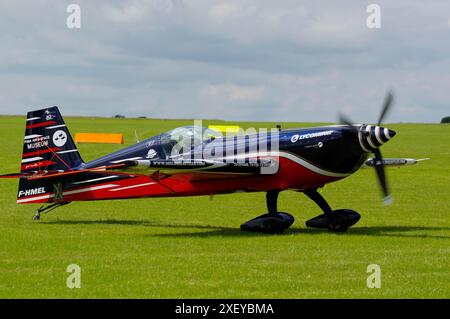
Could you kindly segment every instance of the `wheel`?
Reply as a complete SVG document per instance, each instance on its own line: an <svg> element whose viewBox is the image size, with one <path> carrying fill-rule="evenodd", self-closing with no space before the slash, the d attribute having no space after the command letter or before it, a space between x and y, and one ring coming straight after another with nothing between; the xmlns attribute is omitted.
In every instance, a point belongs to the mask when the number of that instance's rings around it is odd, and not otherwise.
<svg viewBox="0 0 450 319"><path fill-rule="evenodd" d="M34 215L32 218L32 220L40 220L40 216L38 215Z"/></svg>
<svg viewBox="0 0 450 319"><path fill-rule="evenodd" d="M348 229L350 227L342 223L338 223L337 225L329 225L328 229L333 232L346 232Z"/></svg>
<svg viewBox="0 0 450 319"><path fill-rule="evenodd" d="M347 228L354 225L355 224L360 220L360 214L355 211L348 209L339 209L337 210L333 210L333 212L339 222L340 223L347 226Z"/></svg>
<svg viewBox="0 0 450 319"><path fill-rule="evenodd" d="M333 210L334 216L336 217L337 225L331 225L328 216L324 214L317 216L307 221L305 226L313 228L327 229L334 232L345 232L351 226L352 226L358 222L361 216L356 212L352 210L344 209L340 209L338 210Z"/></svg>
<svg viewBox="0 0 450 319"><path fill-rule="evenodd" d="M281 233L293 224L294 218L290 214L279 212L275 214L265 214L257 217L241 225L241 230L244 231L258 232L269 233Z"/></svg>

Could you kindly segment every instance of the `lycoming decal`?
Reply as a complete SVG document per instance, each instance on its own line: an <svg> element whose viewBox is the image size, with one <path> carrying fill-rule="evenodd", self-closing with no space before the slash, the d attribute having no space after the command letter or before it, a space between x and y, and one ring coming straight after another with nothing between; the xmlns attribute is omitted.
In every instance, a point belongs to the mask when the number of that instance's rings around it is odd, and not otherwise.
<svg viewBox="0 0 450 319"><path fill-rule="evenodd" d="M327 131L319 132L315 133L311 133L300 135L297 134L292 136L291 141L293 143L297 142L298 140L302 140L312 138L324 136L327 136L333 134L333 131L331 130Z"/></svg>
<svg viewBox="0 0 450 319"><path fill-rule="evenodd" d="M41 188L36 188L23 191L24 190L20 190L18 194L18 196L19 198L23 196L31 196L40 194L44 194L45 192L45 188L43 187L39 187Z"/></svg>

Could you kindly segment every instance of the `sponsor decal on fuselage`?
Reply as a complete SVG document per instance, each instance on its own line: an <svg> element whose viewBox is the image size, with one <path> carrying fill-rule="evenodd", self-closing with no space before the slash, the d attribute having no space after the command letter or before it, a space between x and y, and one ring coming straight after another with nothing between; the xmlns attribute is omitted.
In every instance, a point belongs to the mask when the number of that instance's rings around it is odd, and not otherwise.
<svg viewBox="0 0 450 319"><path fill-rule="evenodd" d="M291 141L292 143L296 143L299 140L301 140L313 138L332 135L334 131L330 130L326 131L324 131L315 133L301 134L303 135L296 134L291 137Z"/></svg>
<svg viewBox="0 0 450 319"><path fill-rule="evenodd" d="M26 143L27 150L39 148L48 146L50 137L48 136L43 136L41 137L36 137L32 139L25 140L25 145Z"/></svg>
<svg viewBox="0 0 450 319"><path fill-rule="evenodd" d="M179 167L186 166L204 166L213 165L202 161L178 160L174 161L175 160L153 160L149 162L151 166L181 166Z"/></svg>
<svg viewBox="0 0 450 319"><path fill-rule="evenodd" d="M155 158L157 155L157 154L156 150L152 149L150 149L147 154L146 158L149 159Z"/></svg>
<svg viewBox="0 0 450 319"><path fill-rule="evenodd" d="M36 195L43 194L47 191L45 191L45 187L41 187L32 189L24 190L20 190L18 194L18 196L19 198L23 196L31 196Z"/></svg>
<svg viewBox="0 0 450 319"><path fill-rule="evenodd" d="M62 130L58 130L53 134L53 138L52 139L55 146L60 147L64 146L66 144L67 140L67 136L66 132Z"/></svg>
<svg viewBox="0 0 450 319"><path fill-rule="evenodd" d="M153 146L153 145L157 143L157 141L155 140L151 140L147 142L146 143L146 147L149 148Z"/></svg>
<svg viewBox="0 0 450 319"><path fill-rule="evenodd" d="M56 117L55 113L52 112L48 110L47 110L44 112L45 116L45 120L48 121L54 119Z"/></svg>

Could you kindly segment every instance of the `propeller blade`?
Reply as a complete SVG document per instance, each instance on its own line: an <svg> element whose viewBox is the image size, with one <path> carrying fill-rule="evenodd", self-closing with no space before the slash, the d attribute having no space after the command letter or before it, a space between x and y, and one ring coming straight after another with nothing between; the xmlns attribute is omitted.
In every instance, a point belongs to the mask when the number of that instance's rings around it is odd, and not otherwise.
<svg viewBox="0 0 450 319"><path fill-rule="evenodd" d="M339 113L339 122L347 126L351 129L355 131L358 131L358 128L353 125L351 120L347 117L341 113Z"/></svg>
<svg viewBox="0 0 450 319"><path fill-rule="evenodd" d="M373 151L374 157L375 155L374 162L374 168L375 168L379 183L381 187L384 196L383 200L384 204L388 205L392 203L392 198L389 192L387 181L384 168L384 165L381 153L379 149L378 148Z"/></svg>
<svg viewBox="0 0 450 319"><path fill-rule="evenodd" d="M386 94L385 100L377 123L378 127L382 122L385 116L389 110L392 104L394 97L392 91L388 91L387 96Z"/></svg>
<svg viewBox="0 0 450 319"><path fill-rule="evenodd" d="M373 150L374 158L373 163L376 173L383 195L383 201L385 205L390 205L393 201L392 196L390 195L386 177L382 155L378 147ZM380 126L386 115L390 109L394 98L393 91L388 91L384 101L378 121L376 126ZM353 125L351 120L341 113L339 113L339 119L340 123L345 125L351 129L359 134L369 134L369 132L359 132L359 127Z"/></svg>

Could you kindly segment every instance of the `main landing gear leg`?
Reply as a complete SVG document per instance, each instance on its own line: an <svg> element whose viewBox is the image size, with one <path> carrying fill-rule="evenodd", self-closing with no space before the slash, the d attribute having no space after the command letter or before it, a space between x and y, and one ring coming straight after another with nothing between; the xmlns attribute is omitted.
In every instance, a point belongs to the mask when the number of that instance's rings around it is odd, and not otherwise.
<svg viewBox="0 0 450 319"><path fill-rule="evenodd" d="M277 211L277 203L278 197L280 190L271 190L266 193L266 202L268 213L257 217L241 225L241 230L246 231L258 232L271 233L281 233L293 224L294 218L289 214Z"/></svg>
<svg viewBox="0 0 450 319"><path fill-rule="evenodd" d="M40 220L40 217L41 213L47 213L59 207L69 204L71 202L56 202L58 203L54 203L47 206L41 206L36 212L32 219L33 220Z"/></svg>
<svg viewBox="0 0 450 319"><path fill-rule="evenodd" d="M324 214L318 216L306 221L306 226L316 228L328 229L335 232L343 232L347 230L351 226L357 223L360 219L360 215L356 212L352 210L344 209L336 210L332 210L329 205L319 192L315 189L311 189L303 192L320 207Z"/></svg>

